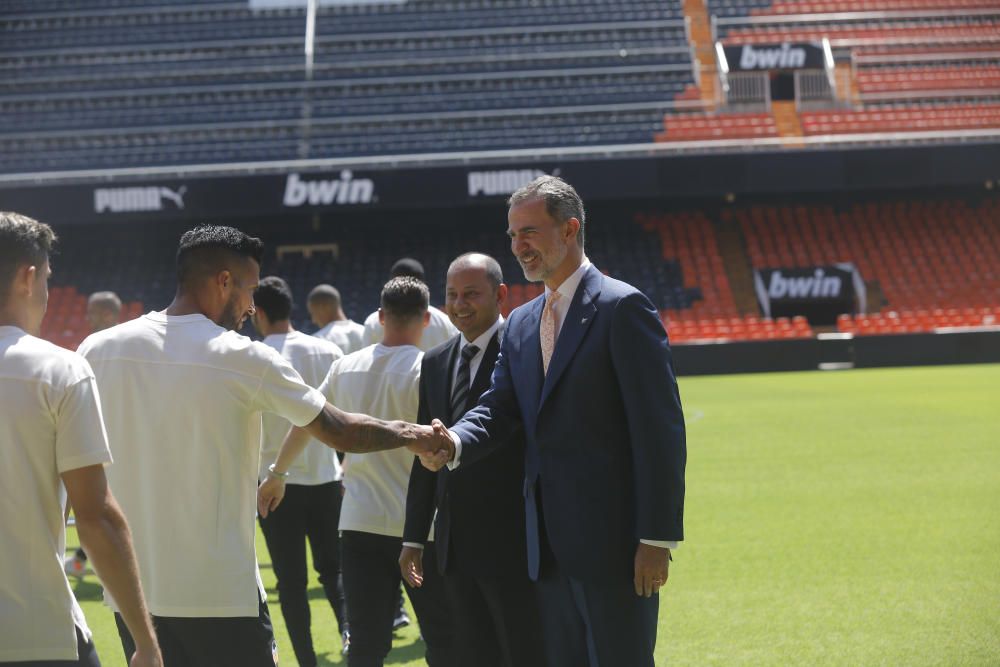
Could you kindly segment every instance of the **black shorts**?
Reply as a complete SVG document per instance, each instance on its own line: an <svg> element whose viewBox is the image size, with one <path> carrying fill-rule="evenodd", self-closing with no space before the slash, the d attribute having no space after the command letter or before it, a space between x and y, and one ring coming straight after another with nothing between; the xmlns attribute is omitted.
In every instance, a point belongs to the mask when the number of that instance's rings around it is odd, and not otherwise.
<svg viewBox="0 0 1000 667"><path fill-rule="evenodd" d="M25 661L9 663L3 663L4 667L101 667L93 641L85 638L81 629L77 626L76 631L78 646L78 654L79 656L77 660L55 660L33 661Z"/></svg>
<svg viewBox="0 0 1000 667"><path fill-rule="evenodd" d="M267 605L261 600L258 617L169 617L153 616L153 622L163 657L165 667L274 667L277 663L277 649ZM135 649L135 644L120 614L116 613L115 618L126 659L130 659Z"/></svg>

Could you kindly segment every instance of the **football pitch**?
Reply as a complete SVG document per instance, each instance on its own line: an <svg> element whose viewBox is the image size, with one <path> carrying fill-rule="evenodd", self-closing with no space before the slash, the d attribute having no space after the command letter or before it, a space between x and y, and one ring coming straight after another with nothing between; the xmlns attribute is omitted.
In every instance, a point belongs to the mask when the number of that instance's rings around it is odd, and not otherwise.
<svg viewBox="0 0 1000 667"><path fill-rule="evenodd" d="M1000 365L680 378L680 389L689 425L685 541L677 553L662 600L656 665L1000 665ZM113 619L100 602L100 585L92 574L75 586L105 665L123 664ZM310 584L315 644L323 665L344 665L333 615L314 576ZM267 551L258 537L257 545L283 665L295 664L278 606ZM396 634L388 665L423 665L423 646L413 625Z"/></svg>

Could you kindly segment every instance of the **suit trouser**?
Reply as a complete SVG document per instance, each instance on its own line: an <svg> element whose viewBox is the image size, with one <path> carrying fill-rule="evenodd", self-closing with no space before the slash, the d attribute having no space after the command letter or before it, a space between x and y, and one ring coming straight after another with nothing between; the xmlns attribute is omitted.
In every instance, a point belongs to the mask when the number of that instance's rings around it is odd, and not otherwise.
<svg viewBox="0 0 1000 667"><path fill-rule="evenodd" d="M656 642L659 601L658 593L648 598L637 595L631 580L619 573L607 573L607 578L599 581L583 581L567 574L556 560L547 540L540 502L538 506L541 562L538 588L548 664L552 667L654 667L653 654Z"/></svg>
<svg viewBox="0 0 1000 667"><path fill-rule="evenodd" d="M489 667L545 667L546 663L536 585L529 580L526 571L519 576L498 576L486 571L480 576L458 573L445 574L444 580L455 619L455 647L457 664L462 666Z"/></svg>
<svg viewBox="0 0 1000 667"><path fill-rule="evenodd" d="M317 664L310 630L311 618L307 589L306 542L308 538L314 568L338 622L341 634L348 629L347 624L342 580L338 524L342 498L340 481L333 481L325 484L309 485L287 484L283 502L265 518L260 518L260 524L271 558L276 577L280 606L298 664L302 667L312 667Z"/></svg>
<svg viewBox="0 0 1000 667"><path fill-rule="evenodd" d="M401 579L398 560L402 546L401 538L356 531L342 531L341 539L344 586L351 629L351 646L347 661L350 667L381 667L391 648L393 619L397 608L397 595ZM430 667L454 667L452 619L442 579L437 570L433 542L425 544L423 585L418 588L405 587L414 609L426 647L426 661Z"/></svg>

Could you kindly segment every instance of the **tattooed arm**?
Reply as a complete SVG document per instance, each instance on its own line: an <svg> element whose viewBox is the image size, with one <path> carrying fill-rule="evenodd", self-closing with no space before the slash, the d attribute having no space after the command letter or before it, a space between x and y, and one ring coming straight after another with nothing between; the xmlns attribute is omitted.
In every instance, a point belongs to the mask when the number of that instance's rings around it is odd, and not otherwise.
<svg viewBox="0 0 1000 667"><path fill-rule="evenodd" d="M350 453L367 453L405 447L418 456L432 460L440 459L440 465L453 457L454 445L450 437L442 430L401 421L384 421L362 414L344 412L328 402L314 420L302 428L292 426L286 437L273 464L273 471L262 481L258 491L258 510L263 517L279 505L284 495L285 477L289 467L304 449L312 437L335 449Z"/></svg>

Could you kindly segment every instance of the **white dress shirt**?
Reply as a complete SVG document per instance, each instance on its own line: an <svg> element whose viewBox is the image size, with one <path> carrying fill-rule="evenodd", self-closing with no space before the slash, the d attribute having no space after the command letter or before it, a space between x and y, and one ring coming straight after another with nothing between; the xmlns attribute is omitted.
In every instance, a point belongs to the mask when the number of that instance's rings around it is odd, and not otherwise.
<svg viewBox="0 0 1000 667"><path fill-rule="evenodd" d="M585 255L580 265L575 271L560 284L557 290L560 296L551 306L555 321L555 343L558 344L558 337L567 313L584 274L592 264ZM454 432L449 431L456 447L455 456L452 462L448 464L451 469L457 468L460 463L462 444L458 436ZM675 549L679 546L677 541L667 541L640 539L642 543L663 548ZM547 302L552 291L547 285L544 292Z"/></svg>
<svg viewBox="0 0 1000 667"><path fill-rule="evenodd" d="M504 319L501 315L487 330L471 342L463 336L460 351L465 349L469 345L475 345L478 349L477 353L470 359L469 364L470 387L474 381L478 372L485 355L485 351L489 344L492 338L504 321ZM452 370L451 379L448 390L453 391L458 374L460 363L456 363Z"/></svg>
<svg viewBox="0 0 1000 667"><path fill-rule="evenodd" d="M471 342L463 336L460 351L470 344L478 346L478 352L469 360L470 382L470 386L475 379L485 355L485 351L491 340L494 335L503 323L504 319L501 315L485 332ZM449 386L449 396L456 383L460 364L457 362L452 370L451 379ZM408 542L404 542L403 545L420 549L424 548L423 543ZM455 439L454 433L452 436Z"/></svg>

